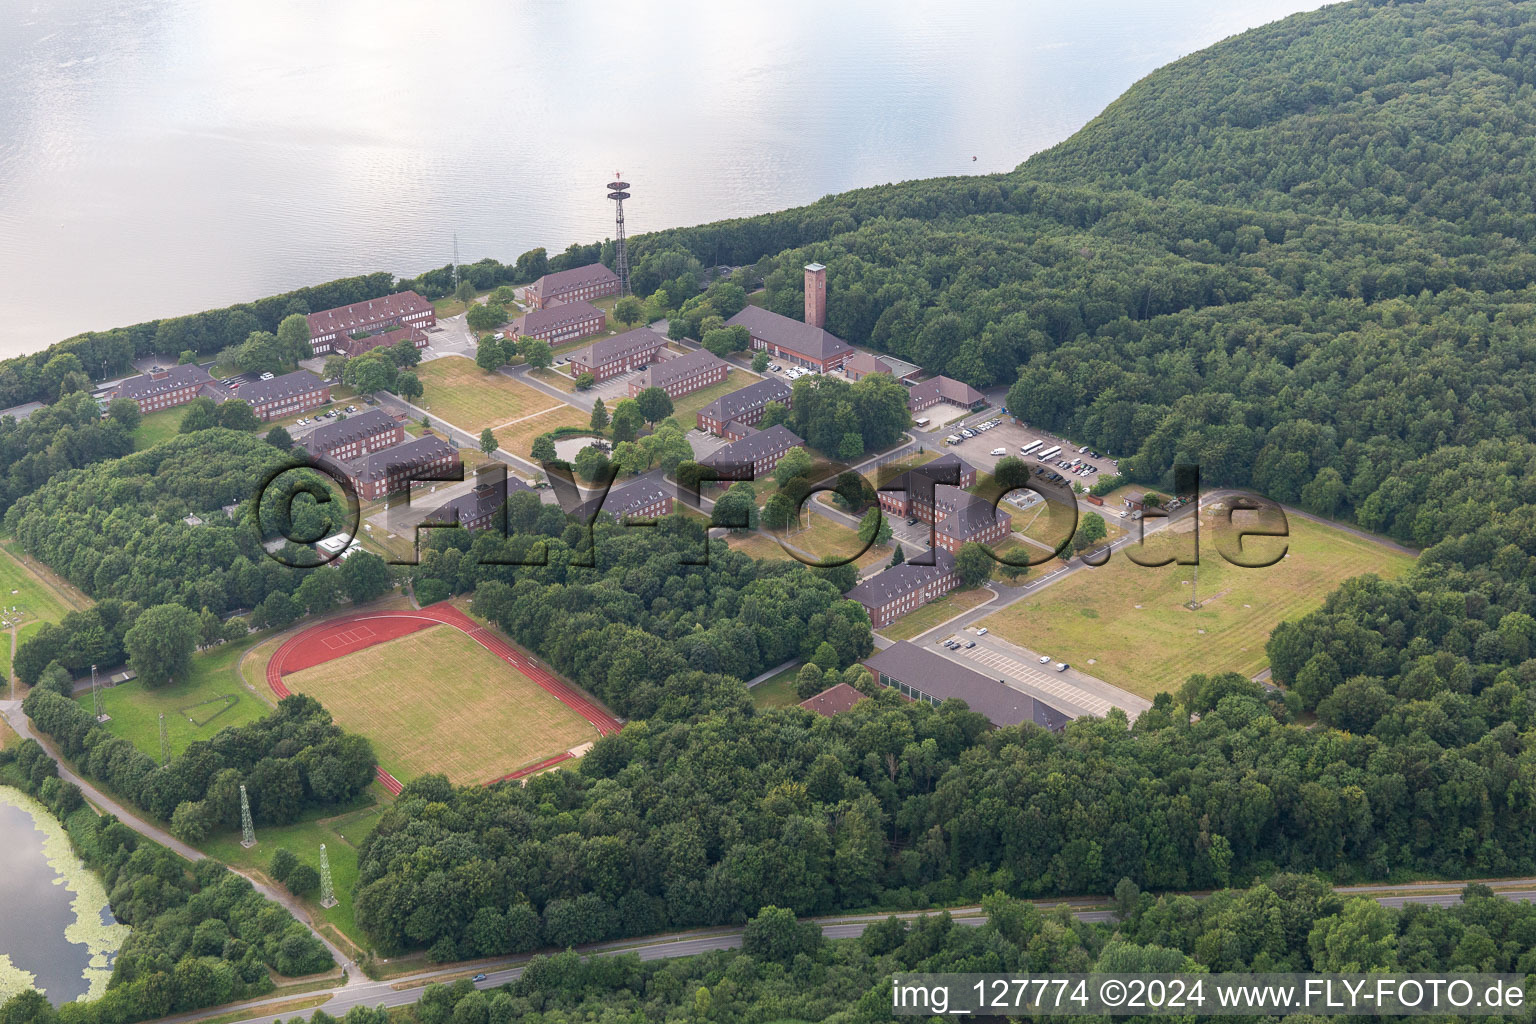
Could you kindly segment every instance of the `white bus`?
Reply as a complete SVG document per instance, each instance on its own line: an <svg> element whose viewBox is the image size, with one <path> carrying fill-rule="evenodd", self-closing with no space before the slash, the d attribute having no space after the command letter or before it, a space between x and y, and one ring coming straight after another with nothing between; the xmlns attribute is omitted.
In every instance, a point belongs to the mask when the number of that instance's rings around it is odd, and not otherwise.
<svg viewBox="0 0 1536 1024"><path fill-rule="evenodd" d="M1051 459L1061 453L1061 446L1057 445L1044 449L1038 453L1037 458L1041 461L1046 461Z"/></svg>
<svg viewBox="0 0 1536 1024"><path fill-rule="evenodd" d="M1020 450L1022 455L1028 455L1038 450L1042 447L1043 441L1039 440L1035 440L1029 444L1024 446Z"/></svg>

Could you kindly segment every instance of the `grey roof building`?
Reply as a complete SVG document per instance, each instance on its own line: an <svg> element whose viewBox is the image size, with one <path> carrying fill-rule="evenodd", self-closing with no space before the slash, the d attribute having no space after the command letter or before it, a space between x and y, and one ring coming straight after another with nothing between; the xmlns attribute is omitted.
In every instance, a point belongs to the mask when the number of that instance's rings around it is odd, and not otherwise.
<svg viewBox="0 0 1536 1024"><path fill-rule="evenodd" d="M192 363L180 365L130 378L122 382L110 396L114 398L127 398L142 402L152 398L181 390L200 386L212 380L206 369Z"/></svg>
<svg viewBox="0 0 1536 1024"><path fill-rule="evenodd" d="M794 392L789 384L780 379L770 377L753 383L720 397L699 411L698 417L723 425L753 413L759 413L770 401L788 405Z"/></svg>
<svg viewBox="0 0 1536 1024"><path fill-rule="evenodd" d="M599 511L611 513L616 519L631 515L648 517L665 514L671 510L672 497L656 480L643 478L623 487L611 489L605 498L600 495L578 505L570 513L584 520L592 518Z"/></svg>
<svg viewBox="0 0 1536 1024"><path fill-rule="evenodd" d="M780 423L765 430L757 430L737 441L719 448L701 461L702 465L722 469L746 467L765 468L763 464L770 460L775 463L791 448L805 444L802 438Z"/></svg>
<svg viewBox="0 0 1536 1024"><path fill-rule="evenodd" d="M940 547L932 550L933 564L925 565L904 561L867 578L845 593L844 597L869 607L883 607L900 598L921 590L936 581L941 580L955 572L955 563L952 555ZM925 554L918 552L912 558L922 558Z"/></svg>
<svg viewBox="0 0 1536 1024"><path fill-rule="evenodd" d="M843 359L855 352L851 345L822 328L775 313L759 306L748 305L728 320L726 324L745 326L752 338L763 343L776 355L797 357L804 361L820 364L824 369L834 365L841 365Z"/></svg>
<svg viewBox="0 0 1536 1024"><path fill-rule="evenodd" d="M327 453L381 433L394 431L399 425L392 416L377 407L343 419L327 423L310 432L302 440L303 446L313 454Z"/></svg>
<svg viewBox="0 0 1536 1024"><path fill-rule="evenodd" d="M269 380L259 380L248 382L237 389L234 397L246 402L254 407L263 403L279 401L319 391L325 386L318 376L305 370L298 370Z"/></svg>
<svg viewBox="0 0 1536 1024"><path fill-rule="evenodd" d="M910 698L936 704L948 699L963 699L971 710L982 713L997 727L1031 722L1053 732L1060 732L1071 719L1066 714L1008 685L1000 679L990 677L910 642L902 641L877 653L865 661L883 685L895 687Z"/></svg>

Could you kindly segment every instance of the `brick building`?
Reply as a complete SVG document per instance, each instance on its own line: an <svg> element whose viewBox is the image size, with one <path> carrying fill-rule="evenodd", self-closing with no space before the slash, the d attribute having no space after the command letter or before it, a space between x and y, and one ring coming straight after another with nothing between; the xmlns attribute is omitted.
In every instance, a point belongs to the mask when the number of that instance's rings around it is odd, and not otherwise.
<svg viewBox="0 0 1536 1024"><path fill-rule="evenodd" d="M991 545L1006 539L1011 531L1011 515L993 507L986 499L961 491L957 495L955 509L942 519L935 530L934 538L937 545L953 555L964 543L973 542Z"/></svg>
<svg viewBox="0 0 1536 1024"><path fill-rule="evenodd" d="M912 386L909 391L908 402L910 411L917 412L942 402L975 409L985 405L987 400L981 392L963 382L946 377L938 376Z"/></svg>
<svg viewBox="0 0 1536 1024"><path fill-rule="evenodd" d="M814 262L804 266L804 323L817 328L824 328L826 312L826 266Z"/></svg>
<svg viewBox="0 0 1536 1024"><path fill-rule="evenodd" d="M248 382L237 389L233 397L248 403L259 420L268 421L302 413L330 402L330 387L319 378L304 369L270 379Z"/></svg>
<svg viewBox="0 0 1536 1024"><path fill-rule="evenodd" d="M495 526L505 531L505 518L500 513L507 500L515 494L524 492L533 493L533 489L517 477L508 474L505 478L489 482L483 480L467 493L445 503L423 519L423 525L444 526L455 523L467 530L473 531Z"/></svg>
<svg viewBox="0 0 1536 1024"><path fill-rule="evenodd" d="M429 301L413 291L407 291L306 315L311 347L316 356L342 350L344 343L355 333L376 334L395 327L413 327L423 331L436 325L435 309Z"/></svg>
<svg viewBox="0 0 1536 1024"><path fill-rule="evenodd" d="M206 370L194 364L184 364L166 369L157 369L149 373L126 379L109 394L108 398L125 398L135 401L142 412L146 413L183 404L195 398L203 386L211 383L212 379Z"/></svg>
<svg viewBox="0 0 1536 1024"><path fill-rule="evenodd" d="M620 294L620 281L611 269L600 263L546 274L525 289L525 299L532 309L541 309L555 304L577 301L587 301Z"/></svg>
<svg viewBox="0 0 1536 1024"><path fill-rule="evenodd" d="M726 324L746 326L751 339L750 348L768 352L771 357L823 372L840 367L855 351L851 345L820 327L794 320L758 306L748 305L728 320Z"/></svg>
<svg viewBox="0 0 1536 1024"><path fill-rule="evenodd" d="M401 443L406 439L402 427L393 417L377 408L317 427L302 439L302 445L313 457L345 462Z"/></svg>
<svg viewBox="0 0 1536 1024"><path fill-rule="evenodd" d="M629 383L629 396L634 397L650 387L661 387L672 399L726 381L730 367L726 362L704 348L654 363L635 381Z"/></svg>
<svg viewBox="0 0 1536 1024"><path fill-rule="evenodd" d="M901 517L914 517L931 524L955 510L959 494L976 483L976 469L954 454L949 454L907 471L881 485L877 495L882 510L888 514ZM950 480L959 480L958 484L949 484Z"/></svg>
<svg viewBox="0 0 1536 1024"><path fill-rule="evenodd" d="M622 520L626 518L651 519L667 515L673 511L673 496L653 479L640 479L626 486L612 489L605 498L598 496L580 504L570 513L585 521L591 519L600 511L611 514L615 519Z"/></svg>
<svg viewBox="0 0 1536 1024"><path fill-rule="evenodd" d="M962 699L971 710L984 715L995 727L1032 723L1053 732L1060 733L1071 720L1069 716L996 678L990 677L917 644L901 641L876 653L864 662L882 685L896 689L911 700L922 700L935 705L949 699Z"/></svg>
<svg viewBox="0 0 1536 1024"><path fill-rule="evenodd" d="M354 357L376 348L393 346L402 341L410 341L415 348L420 349L427 347L429 340L424 330L413 326L398 327L359 338L345 336L337 342L334 350L349 357Z"/></svg>
<svg viewBox="0 0 1536 1024"><path fill-rule="evenodd" d="M458 448L433 434L377 451L333 466L348 479L362 500L375 500L405 489L412 479L442 479L461 465Z"/></svg>
<svg viewBox="0 0 1536 1024"><path fill-rule="evenodd" d="M545 308L532 310L513 321L510 329L512 337L543 340L553 345L599 332L606 328L606 316L603 311L582 299Z"/></svg>
<svg viewBox="0 0 1536 1024"><path fill-rule="evenodd" d="M640 327L612 337L603 338L571 355L569 370L573 377L590 371L596 380L600 381L647 365L656 359L658 354L666 346L666 338L647 327Z"/></svg>
<svg viewBox="0 0 1536 1024"><path fill-rule="evenodd" d="M924 565L907 562L891 567L865 579L844 595L864 607L874 628L881 628L901 616L954 589L960 583L952 553L936 548L932 553L934 564Z"/></svg>
<svg viewBox="0 0 1536 1024"><path fill-rule="evenodd" d="M724 446L702 459L700 464L717 470L723 479L761 479L770 472L791 448L804 446L804 441L785 426L776 425L765 430L755 431L740 440ZM750 467L752 477L744 475Z"/></svg>
<svg viewBox="0 0 1536 1024"><path fill-rule="evenodd" d="M721 427L720 435L730 441L738 441L758 432L758 428L734 420Z"/></svg>
<svg viewBox="0 0 1536 1024"><path fill-rule="evenodd" d="M824 717L833 717L850 709L861 700L866 699L866 695L851 685L840 682L810 698L799 703L799 707L809 710Z"/></svg>
<svg viewBox="0 0 1536 1024"><path fill-rule="evenodd" d="M701 409L695 416L699 430L718 435L724 435L726 425L734 422L747 426L754 426L761 421L764 409L769 402L777 402L787 407L791 406L793 390L786 381L770 377L753 383L723 396Z"/></svg>

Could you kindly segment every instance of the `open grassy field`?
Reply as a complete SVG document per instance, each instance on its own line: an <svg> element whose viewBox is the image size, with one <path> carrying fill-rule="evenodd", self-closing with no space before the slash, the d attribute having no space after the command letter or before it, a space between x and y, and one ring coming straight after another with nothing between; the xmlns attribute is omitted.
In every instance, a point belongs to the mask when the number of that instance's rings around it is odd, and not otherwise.
<svg viewBox="0 0 1536 1024"><path fill-rule="evenodd" d="M0 550L0 604L6 609L16 607L22 615L15 643L20 644L47 622L57 622L68 612L89 606L90 601L61 581L53 585L44 577L32 571L7 550ZM0 636L0 663L4 670L3 682L9 683L11 659L13 655L10 631L6 629ZM6 686L0 686L0 692L6 692Z"/></svg>
<svg viewBox="0 0 1536 1024"><path fill-rule="evenodd" d="M139 424L133 434L135 450L142 450L178 436L180 425L189 407L184 405L156 411L142 416Z"/></svg>
<svg viewBox="0 0 1536 1024"><path fill-rule="evenodd" d="M878 631L883 636L893 640L908 640L992 598L994 594L985 588L977 587L953 591L906 614Z"/></svg>
<svg viewBox="0 0 1536 1024"><path fill-rule="evenodd" d="M440 418L466 431L477 433L487 426L496 426L526 415L558 407L561 403L552 397L497 373L487 374L468 358L453 356L423 362L416 371L424 387L424 395L414 403L427 409L433 418Z"/></svg>
<svg viewBox="0 0 1536 1024"><path fill-rule="evenodd" d="M801 701L796 690L796 678L801 666L796 664L774 675L750 688L748 692L754 704L761 708L785 707L797 704Z"/></svg>
<svg viewBox="0 0 1536 1024"><path fill-rule="evenodd" d="M571 376L551 368L533 368L528 371L528 375L548 386L553 387L565 393L571 394L575 392L575 381Z"/></svg>
<svg viewBox="0 0 1536 1024"><path fill-rule="evenodd" d="M426 773L441 772L458 784L484 782L596 738L596 730L579 715L456 628L435 626L284 677L288 689L318 698L342 727L370 738L381 766L403 781Z"/></svg>
<svg viewBox="0 0 1536 1024"><path fill-rule="evenodd" d="M532 444L535 438L563 426L586 428L590 423L590 413L562 403L555 407L531 417L501 427L495 431L497 442L502 449L525 458L530 457Z"/></svg>
<svg viewBox="0 0 1536 1024"><path fill-rule="evenodd" d="M190 677L163 687L150 688L137 681L102 690L103 705L111 717L105 727L112 733L128 739L138 748L158 760L160 756L159 737L159 714L164 712L171 755L179 755L192 741L207 739L225 727L239 725L263 717L272 707L243 684L238 672L239 658L257 641L253 640L223 645L194 655ZM88 692L76 698L84 707L91 707L92 696Z"/></svg>
<svg viewBox="0 0 1536 1024"><path fill-rule="evenodd" d="M699 410L724 395L735 391L762 378L750 371L732 367L728 372L727 379L719 383L682 396L675 400L673 417L677 419L685 430L694 428L697 423L696 415Z"/></svg>
<svg viewBox="0 0 1536 1024"><path fill-rule="evenodd" d="M338 815L331 812L286 826L268 826L258 830L256 847L249 849L241 847L239 830L222 833L198 845L202 852L232 866L265 874L273 853L280 848L286 848L301 861L319 870L319 845L325 844L338 906L327 909L320 907L318 896L303 901L311 919L318 925L324 922L329 937L344 948L351 946L361 951L366 940L354 921L352 896L358 874L357 849L363 838L385 811L385 805L368 803Z"/></svg>
<svg viewBox="0 0 1536 1024"><path fill-rule="evenodd" d="M785 534L786 542L821 558L842 560L855 556L855 564L862 569L889 562L895 550L891 545L875 545L859 554L864 545L853 528L820 514L810 513L810 528L795 528ZM800 523L806 522L803 514Z"/></svg>
<svg viewBox="0 0 1536 1024"><path fill-rule="evenodd" d="M981 621L981 625L1008 639L1066 660L1101 678L1145 697L1177 689L1191 673L1233 671L1251 676L1267 666L1264 645L1275 625L1315 610L1330 591L1346 578L1368 573L1394 578L1410 566L1413 558L1332 527L1290 516L1288 540L1250 537L1244 541L1245 557L1272 555L1288 542L1288 554L1273 566L1249 569L1229 564L1218 552L1210 513L1202 517L1198 610L1189 610L1195 567L1173 564L1152 569L1135 564L1120 550L1103 567L1079 572ZM1147 556L1171 552L1175 544L1190 545L1191 519L1148 537ZM1233 518L1243 526L1244 513Z"/></svg>

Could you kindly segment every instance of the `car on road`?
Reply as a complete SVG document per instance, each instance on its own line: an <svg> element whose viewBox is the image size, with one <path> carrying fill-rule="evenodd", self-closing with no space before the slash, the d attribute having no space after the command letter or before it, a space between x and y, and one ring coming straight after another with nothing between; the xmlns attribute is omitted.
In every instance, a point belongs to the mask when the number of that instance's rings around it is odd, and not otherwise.
<svg viewBox="0 0 1536 1024"><path fill-rule="evenodd" d="M993 456L1002 456L1006 454L1006 448L999 447L991 450L990 454Z"/></svg>
<svg viewBox="0 0 1536 1024"><path fill-rule="evenodd" d="M471 978L472 982L480 982L486 980L487 976L485 973L478 973Z"/></svg>
<svg viewBox="0 0 1536 1024"><path fill-rule="evenodd" d="M1049 663L1051 659L1049 655L1042 655L1039 659L1039 663L1045 664Z"/></svg>
<svg viewBox="0 0 1536 1024"><path fill-rule="evenodd" d="M1058 672L1064 672L1070 667L1068 663L1062 662L1057 662L1054 669Z"/></svg>

